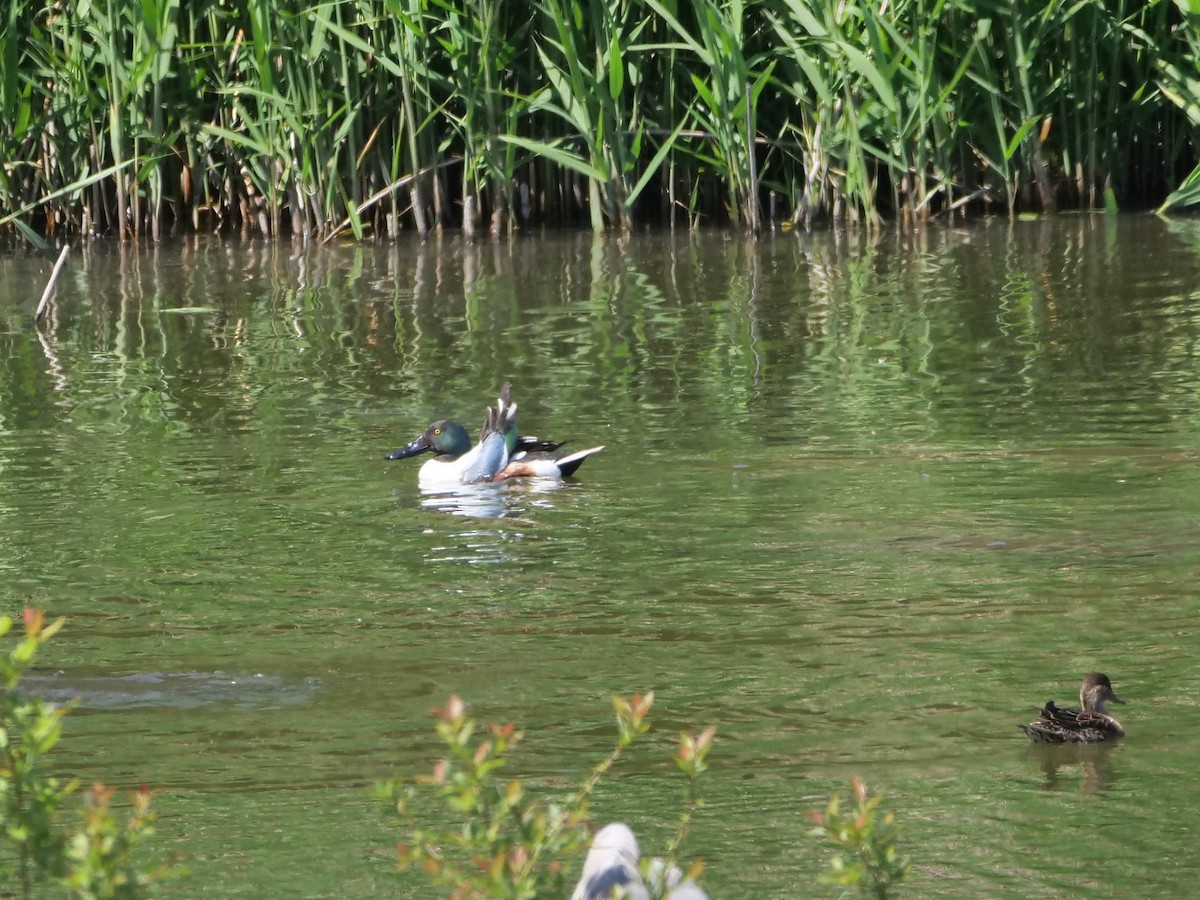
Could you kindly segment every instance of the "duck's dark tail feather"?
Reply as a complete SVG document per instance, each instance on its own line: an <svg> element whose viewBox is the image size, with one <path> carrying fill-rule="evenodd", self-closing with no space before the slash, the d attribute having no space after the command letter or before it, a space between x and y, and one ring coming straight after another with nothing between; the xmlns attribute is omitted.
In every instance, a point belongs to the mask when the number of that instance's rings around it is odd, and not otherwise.
<svg viewBox="0 0 1200 900"><path fill-rule="evenodd" d="M562 441L541 440L535 436L519 436L513 450L514 455L521 452L542 452L553 453L568 443L570 439Z"/></svg>
<svg viewBox="0 0 1200 900"><path fill-rule="evenodd" d="M1023 730L1031 742L1036 743L1062 743L1064 739L1060 734L1040 728L1038 722L1027 724L1020 724L1017 726Z"/></svg>
<svg viewBox="0 0 1200 900"><path fill-rule="evenodd" d="M571 477L587 457L592 454L604 449L604 445L596 447L590 448L573 453L563 457L555 461L563 477Z"/></svg>
<svg viewBox="0 0 1200 900"><path fill-rule="evenodd" d="M509 429L513 425L517 408L517 404L511 400L511 383L505 381L495 407L489 407L485 419L480 435L480 444L484 442L489 435L494 434L506 435Z"/></svg>

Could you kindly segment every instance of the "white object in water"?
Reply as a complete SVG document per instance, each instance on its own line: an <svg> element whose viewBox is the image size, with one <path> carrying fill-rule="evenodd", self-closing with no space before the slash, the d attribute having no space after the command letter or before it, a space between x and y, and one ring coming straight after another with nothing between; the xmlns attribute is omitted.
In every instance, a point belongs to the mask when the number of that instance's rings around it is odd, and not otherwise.
<svg viewBox="0 0 1200 900"><path fill-rule="evenodd" d="M692 880L684 881L682 872L675 866L667 867L663 860L656 858L651 860L648 870L647 879L643 880L639 867L640 849L634 834L627 824L616 822L605 826L595 836L584 863L583 871L570 900L610 900L616 896L632 900L649 900L660 897L664 900L710 900L709 895Z"/></svg>

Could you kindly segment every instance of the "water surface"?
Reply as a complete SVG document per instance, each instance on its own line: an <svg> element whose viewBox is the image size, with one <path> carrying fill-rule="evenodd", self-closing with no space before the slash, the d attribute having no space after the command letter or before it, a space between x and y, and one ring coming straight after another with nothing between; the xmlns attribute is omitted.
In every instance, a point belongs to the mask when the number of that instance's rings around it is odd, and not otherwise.
<svg viewBox="0 0 1200 900"><path fill-rule="evenodd" d="M716 897L836 896L814 880L828 852L811 837L807 813L858 774L896 811L918 896L1179 896L1191 892L1200 694L1194 669L1200 428L1200 227L1148 218L1064 217L1054 222L985 221L908 236L778 235L755 244L735 235L542 236L468 246L456 240L328 249L201 240L141 250L97 244L73 256L43 329L29 322L50 264L21 254L0 258L0 595L10 612L31 603L70 620L37 678L48 694L80 697L60 750L64 770L158 792L159 844L191 859L169 896L437 896L390 869L397 832L371 801L367 787L390 774L423 772L439 754L428 710L457 691L479 717L518 721L528 735L517 770L548 791L578 780L614 741L608 695L655 689L654 731L622 762L591 805L596 820L627 819L651 851L668 841L683 792L669 759L678 730L713 723L721 729L687 851L707 861L705 880ZM460 417L473 432L504 379L512 379L524 432L608 447L557 490L513 484L458 502L421 495L414 462L382 459L439 417ZM1114 678L1129 739L1116 747L1053 755L1028 746L1015 726L1047 699L1070 700L1093 668Z"/></svg>

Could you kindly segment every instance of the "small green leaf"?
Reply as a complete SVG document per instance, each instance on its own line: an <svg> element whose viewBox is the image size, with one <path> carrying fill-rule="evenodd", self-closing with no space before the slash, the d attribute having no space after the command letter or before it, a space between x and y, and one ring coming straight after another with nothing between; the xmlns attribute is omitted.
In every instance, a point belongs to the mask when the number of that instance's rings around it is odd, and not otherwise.
<svg viewBox="0 0 1200 900"><path fill-rule="evenodd" d="M1200 165L1198 165L1184 180L1177 189L1170 194L1157 212L1161 213L1171 209L1195 205L1200 202Z"/></svg>
<svg viewBox="0 0 1200 900"><path fill-rule="evenodd" d="M617 100L623 91L624 69L621 49L617 34L613 33L608 51L609 75L609 92L612 99Z"/></svg>

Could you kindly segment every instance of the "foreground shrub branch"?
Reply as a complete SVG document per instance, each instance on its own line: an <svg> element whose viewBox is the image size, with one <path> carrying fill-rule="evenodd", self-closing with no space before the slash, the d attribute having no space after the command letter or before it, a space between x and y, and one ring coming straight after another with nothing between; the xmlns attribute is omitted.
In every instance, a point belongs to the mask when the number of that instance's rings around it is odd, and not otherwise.
<svg viewBox="0 0 1200 900"><path fill-rule="evenodd" d="M0 653L0 679L4 683L0 702L0 842L12 847L12 854L0 853L0 884L18 887L13 895L27 900L40 894L40 885L59 884L74 900L131 899L149 896L152 887L176 871L174 864L148 864L141 861L138 847L153 833L152 794L144 787L132 795L132 813L122 822L113 808L115 790L96 783L85 795L79 823L70 826L63 822L66 803L78 788L78 780L66 782L49 774L49 755L62 735L62 722L69 709L22 695L21 678L30 671L44 645L62 628L63 619L47 624L43 612L26 608L23 617L24 634L7 653ZM15 623L12 618L0 616L0 639L8 636Z"/></svg>
<svg viewBox="0 0 1200 900"><path fill-rule="evenodd" d="M454 898L561 898L569 895L570 878L563 861L580 855L591 834L587 826L588 804L593 791L633 742L650 728L646 717L654 700L653 693L628 699L614 696L619 735L612 751L594 767L579 788L564 800L535 799L519 780L502 781L499 774L523 736L512 724L488 726L481 730L459 697L452 695L445 707L435 710L436 730L448 754L435 765L431 774L407 784L396 778L380 786L379 794L394 806L408 832L408 839L398 845L399 869L418 869L431 883L449 888ZM715 729L710 727L697 736L683 734L675 761L688 780L685 801L676 835L668 851L668 869L673 863L699 801L695 782L705 770L704 760L713 743ZM458 827L445 828L420 826L415 806L420 789L432 788L433 794L461 820Z"/></svg>

